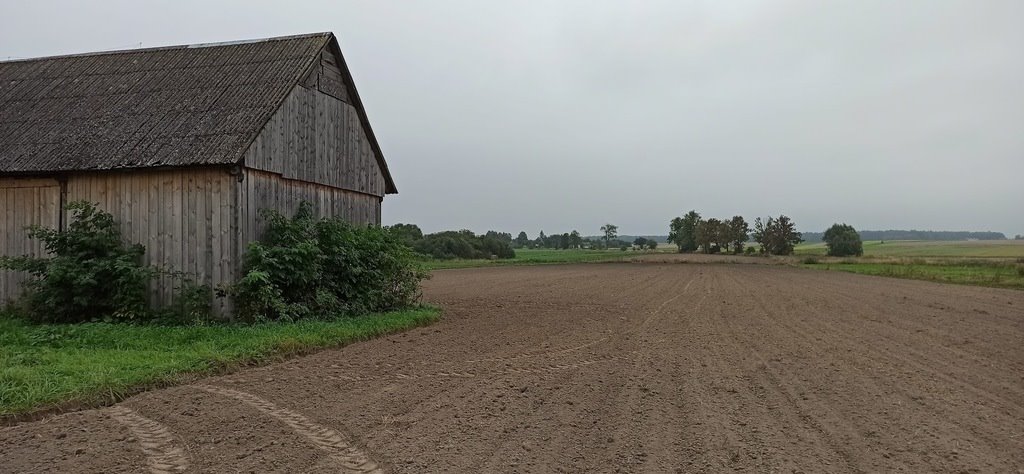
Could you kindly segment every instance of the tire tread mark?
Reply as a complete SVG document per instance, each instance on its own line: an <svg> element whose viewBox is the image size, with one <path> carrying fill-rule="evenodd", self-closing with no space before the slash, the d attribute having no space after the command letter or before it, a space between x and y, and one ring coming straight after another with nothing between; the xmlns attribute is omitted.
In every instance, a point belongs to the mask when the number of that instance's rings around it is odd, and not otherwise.
<svg viewBox="0 0 1024 474"><path fill-rule="evenodd" d="M363 452L345 440L341 434L332 429L314 422L303 415L285 408L279 407L271 402L252 394L236 390L209 385L198 384L194 386L208 392L238 400L280 421L297 433L307 438L317 448L326 452L347 472L364 473L383 473L382 469Z"/></svg>
<svg viewBox="0 0 1024 474"><path fill-rule="evenodd" d="M158 422L142 416L126 406L116 406L106 409L110 416L115 420L128 428L132 434L138 441L147 459L149 471L154 474L164 474L182 472L189 468L190 462L182 447L177 445L176 440L167 427Z"/></svg>

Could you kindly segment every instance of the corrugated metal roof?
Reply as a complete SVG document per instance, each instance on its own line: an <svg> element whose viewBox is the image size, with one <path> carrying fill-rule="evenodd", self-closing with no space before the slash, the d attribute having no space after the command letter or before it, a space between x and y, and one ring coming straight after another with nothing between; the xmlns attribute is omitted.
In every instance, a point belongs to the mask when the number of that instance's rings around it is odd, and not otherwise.
<svg viewBox="0 0 1024 474"><path fill-rule="evenodd" d="M104 170L147 167L231 164L239 161L250 143L333 35L327 32L307 35L228 43L142 49L0 62L0 173L24 173L54 171Z"/></svg>

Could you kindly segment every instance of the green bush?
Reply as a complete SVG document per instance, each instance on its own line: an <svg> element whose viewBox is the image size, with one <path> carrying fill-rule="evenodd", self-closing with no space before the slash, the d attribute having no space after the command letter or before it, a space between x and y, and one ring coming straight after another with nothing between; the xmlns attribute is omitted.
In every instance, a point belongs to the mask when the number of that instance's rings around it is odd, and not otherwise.
<svg viewBox="0 0 1024 474"><path fill-rule="evenodd" d="M457 258L468 259L488 259L493 257L505 259L515 257L515 252L512 248L510 243L492 236L479 236L468 230L447 231L430 234L414 242L413 247L415 251L428 257L444 260Z"/></svg>
<svg viewBox="0 0 1024 474"><path fill-rule="evenodd" d="M71 218L66 230L51 229L39 226L28 227L28 237L42 241L49 256L43 257L26 256L0 257L0 268L26 272L31 275L24 285L25 294L21 301L24 316L31 321L66 323L102 320L141 320L149 316L146 297L148 283L159 274L158 270L143 263L144 246L125 244L112 215L85 201L75 201L66 206Z"/></svg>
<svg viewBox="0 0 1024 474"><path fill-rule="evenodd" d="M859 256L863 255L863 246L861 238L858 232L850 225L836 223L824 232L822 239L826 243L827 251L827 255L832 256L844 257L849 256Z"/></svg>
<svg viewBox="0 0 1024 474"><path fill-rule="evenodd" d="M237 318L246 321L287 319L291 320L323 316L352 315L391 310L412 305L419 296L419 282L427 275L416 262L413 251L388 230L376 227L357 227L336 218L315 218L310 204L304 201L294 217L290 219L275 211L260 211L268 224L262 240L250 244L244 259L243 278L228 290L234 298Z"/></svg>
<svg viewBox="0 0 1024 474"><path fill-rule="evenodd" d="M754 255L757 251L756 247L750 246L749 246L744 249L744 254L749 255Z"/></svg>
<svg viewBox="0 0 1024 474"><path fill-rule="evenodd" d="M805 257L802 261L803 264L818 264L819 260L815 257L811 256L807 257Z"/></svg>

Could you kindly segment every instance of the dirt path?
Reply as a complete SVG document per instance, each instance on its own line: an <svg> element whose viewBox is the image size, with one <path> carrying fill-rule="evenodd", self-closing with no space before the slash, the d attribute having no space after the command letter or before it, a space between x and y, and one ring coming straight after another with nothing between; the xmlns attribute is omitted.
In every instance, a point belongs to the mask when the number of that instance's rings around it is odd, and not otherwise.
<svg viewBox="0 0 1024 474"><path fill-rule="evenodd" d="M756 265L607 264L438 271L426 287L427 299L446 307L446 318L434 326L190 385L142 394L112 408L79 412L0 429L0 464L5 472L78 471L105 472L687 472L727 470L805 472L949 471L1020 472L1024 469L1024 292L979 288Z"/></svg>

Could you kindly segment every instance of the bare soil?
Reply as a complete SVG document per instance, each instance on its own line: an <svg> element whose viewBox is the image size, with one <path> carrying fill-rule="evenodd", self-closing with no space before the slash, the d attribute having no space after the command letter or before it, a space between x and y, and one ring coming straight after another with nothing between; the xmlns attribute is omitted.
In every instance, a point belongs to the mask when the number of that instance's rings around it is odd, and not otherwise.
<svg viewBox="0 0 1024 474"><path fill-rule="evenodd" d="M187 385L140 394L113 407L82 411L0 429L0 470L7 472L438 472L772 472L1023 472L1024 452L1024 292L950 285L759 265L621 264L439 270L426 285L426 299L445 307L446 317L433 326Z"/></svg>

